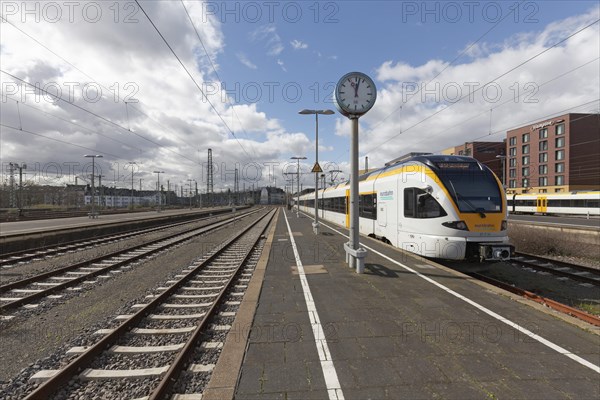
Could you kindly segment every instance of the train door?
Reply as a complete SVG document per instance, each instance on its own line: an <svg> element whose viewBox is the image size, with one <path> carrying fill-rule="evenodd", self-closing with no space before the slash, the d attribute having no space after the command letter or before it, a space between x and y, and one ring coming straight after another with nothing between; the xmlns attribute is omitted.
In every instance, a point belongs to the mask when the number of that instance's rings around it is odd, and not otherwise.
<svg viewBox="0 0 600 400"><path fill-rule="evenodd" d="M345 197L345 201L346 205L345 210L345 216L346 216L345 220L346 228L349 228L350 226L350 217L349 213L350 201L350 190L346 190Z"/></svg>
<svg viewBox="0 0 600 400"><path fill-rule="evenodd" d="M539 213L547 213L547 197L545 196L538 196L536 200L536 212Z"/></svg>

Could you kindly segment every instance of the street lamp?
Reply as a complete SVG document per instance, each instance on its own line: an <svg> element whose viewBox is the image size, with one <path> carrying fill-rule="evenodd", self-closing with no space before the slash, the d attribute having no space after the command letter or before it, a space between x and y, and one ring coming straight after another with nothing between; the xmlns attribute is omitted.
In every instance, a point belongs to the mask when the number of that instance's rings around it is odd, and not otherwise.
<svg viewBox="0 0 600 400"><path fill-rule="evenodd" d="M94 182L95 172L95 158L101 158L104 156L100 155L89 155L87 154L83 156L86 158L92 158L92 176L91 174L92 182L92 196L91 201L92 199L92 205L91 212L89 215L90 218L97 218L97 214L95 210L95 186Z"/></svg>
<svg viewBox="0 0 600 400"><path fill-rule="evenodd" d="M299 162L300 160L304 160L307 158L305 157L291 157L291 159L297 160L297 210L297 216L299 219L299 199L300 189L299 170Z"/></svg>
<svg viewBox="0 0 600 400"><path fill-rule="evenodd" d="M504 190L506 186L505 183L505 159L507 158L506 155L496 155L496 159L497 158L501 160L501 167L502 173L501 182Z"/></svg>
<svg viewBox="0 0 600 400"><path fill-rule="evenodd" d="M293 173L284 173L285 177L290 176L291 178L291 184L290 189L289 196L287 196L287 185L286 188L286 200L288 203L287 205L289 206L291 196L293 195L293 191L294 183L293 181L294 175Z"/></svg>
<svg viewBox="0 0 600 400"><path fill-rule="evenodd" d="M313 171L315 174L315 196L314 213L313 232L318 235L318 229L319 225L318 218L318 186L319 172L323 172L318 164L318 114L326 115L330 115L334 114L334 111L329 109L323 110L318 110L304 109L299 112L299 114L306 115L315 115L316 128L315 135L315 165Z"/></svg>
<svg viewBox="0 0 600 400"><path fill-rule="evenodd" d="M165 172L163 171L154 171L152 172L157 174L157 182L158 200L158 207L157 212L160 212L161 210L161 199L160 182L160 174Z"/></svg>
<svg viewBox="0 0 600 400"><path fill-rule="evenodd" d="M322 200L322 204L323 204L321 217L324 218L324 211L325 207L324 198L324 194L326 186L326 177L325 173L322 173L321 176L321 184L323 191L321 198Z"/></svg>

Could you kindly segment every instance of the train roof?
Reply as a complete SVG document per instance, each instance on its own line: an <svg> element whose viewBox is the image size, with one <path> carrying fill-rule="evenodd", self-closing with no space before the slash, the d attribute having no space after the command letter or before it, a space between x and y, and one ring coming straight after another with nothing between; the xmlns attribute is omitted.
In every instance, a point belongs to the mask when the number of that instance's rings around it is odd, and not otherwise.
<svg viewBox="0 0 600 400"><path fill-rule="evenodd" d="M435 171L438 170L441 165L445 163L467 163L475 165L480 169L485 169L486 167L482 165L479 161L471 157L466 156L448 155L420 155L411 157L390 165L387 165L379 169L367 172L359 177L359 181L367 180L370 177L375 177L383 173L390 172L401 169L402 167L412 163L420 163L425 165ZM328 188L325 190L331 190L349 185L349 180L348 180L333 187Z"/></svg>
<svg viewBox="0 0 600 400"><path fill-rule="evenodd" d="M476 165L483 170L483 166L474 158L465 156L445 155L421 155L409 158L402 161L364 174L359 177L360 181L367 179L371 176L378 175L384 172L388 172L401 168L407 164L412 163L419 162L426 165L434 170L438 170L440 165L444 163L471 163Z"/></svg>

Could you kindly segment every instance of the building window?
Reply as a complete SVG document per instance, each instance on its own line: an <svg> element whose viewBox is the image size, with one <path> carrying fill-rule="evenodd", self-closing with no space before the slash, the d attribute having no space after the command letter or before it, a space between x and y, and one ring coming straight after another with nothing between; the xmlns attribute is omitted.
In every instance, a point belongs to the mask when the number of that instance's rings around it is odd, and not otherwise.
<svg viewBox="0 0 600 400"><path fill-rule="evenodd" d="M542 128L544 129L540 129L539 134L539 139L543 139L548 137L548 133L546 128Z"/></svg>
<svg viewBox="0 0 600 400"><path fill-rule="evenodd" d="M555 185L564 185L564 176L562 175L559 175L555 176Z"/></svg>
<svg viewBox="0 0 600 400"><path fill-rule="evenodd" d="M465 155L468 156L472 155L471 154L471 149L466 149L465 151Z"/></svg>
<svg viewBox="0 0 600 400"><path fill-rule="evenodd" d="M564 150L559 150L555 151L555 160L563 160L564 158Z"/></svg>
<svg viewBox="0 0 600 400"><path fill-rule="evenodd" d="M565 171L565 167L564 163L556 163L555 166L555 172L558 173L563 173Z"/></svg>
<svg viewBox="0 0 600 400"><path fill-rule="evenodd" d="M540 153L539 156L539 161L540 163L545 162L549 161L548 160L548 156L547 153Z"/></svg>
<svg viewBox="0 0 600 400"><path fill-rule="evenodd" d="M544 140L539 142L539 149L540 151L544 151L548 150L548 144L547 140Z"/></svg>
<svg viewBox="0 0 600 400"><path fill-rule="evenodd" d="M509 180L509 187L512 188L516 188L516 180Z"/></svg>
<svg viewBox="0 0 600 400"><path fill-rule="evenodd" d="M547 189L540 189L539 192L542 193L547 193Z"/></svg>
<svg viewBox="0 0 600 400"><path fill-rule="evenodd" d="M517 151L516 147L513 147L509 149L509 155L512 156L516 156L517 152Z"/></svg>
<svg viewBox="0 0 600 400"><path fill-rule="evenodd" d="M517 138L516 136L509 138L509 145L512 146L516 146L517 142Z"/></svg>
<svg viewBox="0 0 600 400"><path fill-rule="evenodd" d="M509 161L509 166L512 167L516 167L516 158L510 158Z"/></svg>
<svg viewBox="0 0 600 400"><path fill-rule="evenodd" d="M463 155L463 151L461 149L458 153L458 155Z"/></svg>
<svg viewBox="0 0 600 400"><path fill-rule="evenodd" d="M563 137L559 137L555 139L555 147L558 148L564 147L565 142L565 138Z"/></svg>
<svg viewBox="0 0 600 400"><path fill-rule="evenodd" d="M562 124L560 124L556 125L555 129L556 135L560 135L564 134L565 130L565 126L563 122Z"/></svg>
<svg viewBox="0 0 600 400"><path fill-rule="evenodd" d="M529 154L529 145L523 145L522 148L522 154Z"/></svg>
<svg viewBox="0 0 600 400"><path fill-rule="evenodd" d="M529 137L530 137L529 133L526 133L522 135L522 142L525 143L529 142Z"/></svg>
<svg viewBox="0 0 600 400"><path fill-rule="evenodd" d="M527 188L529 187L529 179L525 178L523 179L522 180L522 187Z"/></svg>
<svg viewBox="0 0 600 400"><path fill-rule="evenodd" d="M545 177L539 177L539 186L547 186L548 181L547 177L543 176Z"/></svg>
<svg viewBox="0 0 600 400"><path fill-rule="evenodd" d="M540 165L539 168L539 174L542 175L546 175L548 172L548 166L546 165Z"/></svg>
<svg viewBox="0 0 600 400"><path fill-rule="evenodd" d="M522 165L528 165L529 163L529 156L523 156L522 159Z"/></svg>
<svg viewBox="0 0 600 400"><path fill-rule="evenodd" d="M529 167L526 167L522 168L522 176L528 176L529 174Z"/></svg>
<svg viewBox="0 0 600 400"><path fill-rule="evenodd" d="M509 169L509 177L513 178L516 177L516 169L511 169L513 168Z"/></svg>
<svg viewBox="0 0 600 400"><path fill-rule="evenodd" d="M555 194L556 193L564 192L564 188L556 188L555 190Z"/></svg>

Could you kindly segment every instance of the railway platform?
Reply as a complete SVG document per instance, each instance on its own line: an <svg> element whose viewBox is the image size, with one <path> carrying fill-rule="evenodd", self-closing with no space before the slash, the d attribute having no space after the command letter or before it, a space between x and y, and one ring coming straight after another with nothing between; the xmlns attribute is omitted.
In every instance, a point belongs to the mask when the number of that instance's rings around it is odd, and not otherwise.
<svg viewBox="0 0 600 400"><path fill-rule="evenodd" d="M600 399L600 336L595 328L562 316L425 259L411 255L361 235L361 244L368 247L365 274L357 274L346 265L343 245L347 231L326 222L315 237L312 228L312 217L281 208L275 228L269 234L270 252L264 251L262 263L253 277L237 317L203 399L399 399L403 398L492 399Z"/></svg>

